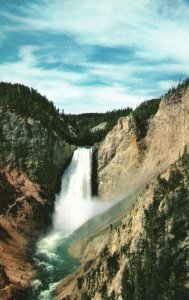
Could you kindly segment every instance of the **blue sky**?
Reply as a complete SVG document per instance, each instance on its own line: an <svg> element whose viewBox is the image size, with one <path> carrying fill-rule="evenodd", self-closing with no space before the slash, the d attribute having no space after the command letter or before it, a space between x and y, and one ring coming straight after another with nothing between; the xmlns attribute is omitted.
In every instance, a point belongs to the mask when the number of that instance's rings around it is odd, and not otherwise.
<svg viewBox="0 0 189 300"><path fill-rule="evenodd" d="M21 83L34 88L54 102L56 106L70 113L92 112L96 111L101 112L130 106L134 107L144 100L160 96L168 89L189 76L189 1L185 0L102 0L10 0L0 0L0 81L15 82Z"/></svg>

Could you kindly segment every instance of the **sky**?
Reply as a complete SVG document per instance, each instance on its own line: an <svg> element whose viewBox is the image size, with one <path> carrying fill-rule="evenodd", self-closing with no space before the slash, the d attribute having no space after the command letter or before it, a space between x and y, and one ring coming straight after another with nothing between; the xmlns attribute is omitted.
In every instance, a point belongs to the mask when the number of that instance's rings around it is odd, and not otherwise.
<svg viewBox="0 0 189 300"><path fill-rule="evenodd" d="M54 102L55 106L64 109L65 113L103 112L114 109L124 108L128 106L134 107L145 100L159 97L170 88L189 76L189 0L69 0L0 0L0 81L19 83L32 87Z"/></svg>

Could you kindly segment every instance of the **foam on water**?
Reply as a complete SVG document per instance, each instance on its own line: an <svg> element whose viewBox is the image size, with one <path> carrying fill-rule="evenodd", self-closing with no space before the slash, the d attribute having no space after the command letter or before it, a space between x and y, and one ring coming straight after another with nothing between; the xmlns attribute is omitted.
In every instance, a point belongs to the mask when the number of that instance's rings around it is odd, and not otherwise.
<svg viewBox="0 0 189 300"><path fill-rule="evenodd" d="M78 148L74 153L71 163L65 172L62 178L61 189L60 193L56 196L55 209L53 216L53 227L47 236L42 238L37 244L36 257L40 271L40 278L38 281L34 281L34 291L36 288L37 294L36 299L45 300L49 300L53 299L53 292L58 284L59 280L71 273L77 265L77 262L72 258L71 258L67 252L66 243L67 237L92 217L100 213L109 208L112 204L103 203L96 198L93 198L91 192L92 154L92 148Z"/></svg>

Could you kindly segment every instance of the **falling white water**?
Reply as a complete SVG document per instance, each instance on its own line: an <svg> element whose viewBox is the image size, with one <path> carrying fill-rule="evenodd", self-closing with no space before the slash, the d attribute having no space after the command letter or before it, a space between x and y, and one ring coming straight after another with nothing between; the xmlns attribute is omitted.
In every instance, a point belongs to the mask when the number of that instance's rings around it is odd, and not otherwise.
<svg viewBox="0 0 189 300"><path fill-rule="evenodd" d="M61 191L56 200L55 205L55 212L53 218L53 226L55 230L60 231L67 235L69 234L86 222L87 220L103 211L108 205L99 201L98 199L92 197L91 192L92 158L92 148L78 148L74 153L71 164L62 178L62 182Z"/></svg>
<svg viewBox="0 0 189 300"><path fill-rule="evenodd" d="M36 259L42 273L37 280L33 281L33 291L39 294L36 296L32 297L39 300L49 300L53 299L53 293L56 286L64 273L68 275L68 270L73 270L75 267L75 261L73 264L73 258L70 259L65 250L67 238L68 236L92 217L108 209L114 203L105 203L96 198L92 197L91 190L92 156L92 148L78 148L74 153L71 163L65 172L62 178L61 191L56 197L55 205L55 209L53 217L53 227L46 237L39 240L36 251Z"/></svg>

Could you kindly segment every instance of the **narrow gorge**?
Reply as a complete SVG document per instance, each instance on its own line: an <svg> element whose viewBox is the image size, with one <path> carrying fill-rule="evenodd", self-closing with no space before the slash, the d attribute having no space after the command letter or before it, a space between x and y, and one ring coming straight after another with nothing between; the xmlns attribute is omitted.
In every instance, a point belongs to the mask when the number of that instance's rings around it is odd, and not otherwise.
<svg viewBox="0 0 189 300"><path fill-rule="evenodd" d="M29 299L40 299L49 300L53 299L54 291L60 280L68 275L76 269L80 263L69 254L68 250L71 244L80 236L79 231L75 237L71 235L75 231L90 219L107 209L110 205L100 202L99 199L92 197L91 188L92 164L92 148L78 148L74 153L72 160L65 172L62 178L61 192L57 195L55 203L55 210L52 219L52 227L46 236L38 241L36 249L35 260L39 268L39 278L33 281Z"/></svg>
<svg viewBox="0 0 189 300"><path fill-rule="evenodd" d="M189 142L188 138L189 122L189 97L188 80L162 97L157 113L149 118L144 128L143 124L137 120L134 113L129 116L119 119L118 124L108 134L100 145L97 152L98 170L98 189L100 198L106 202L112 199L119 201L103 217L108 222L84 237L84 238L72 245L70 251L76 258L80 259L81 267L65 279L57 288L57 295L56 300L74 300L78 299L87 300L112 300L116 299L123 300L148 300L155 299L186 300L189 296L189 250L188 233L189 227L188 192L189 176L188 178L189 159L188 150ZM110 219L111 213L115 217Z"/></svg>
<svg viewBox="0 0 189 300"><path fill-rule="evenodd" d="M0 83L0 145L1 149L0 154L0 208L1 212L0 219L0 232L1 236L0 245L0 263L1 267L0 284L0 298L5 299L25 299L27 293L27 289L37 272L36 267L31 258L36 240L38 236L51 222L50 215L53 210L54 204L54 194L59 190L60 180L63 171L69 163L76 147L68 144L62 137L59 128L65 128L66 126L60 119L53 120L57 114L54 106L33 90L23 86ZM51 129L47 127L47 120L50 125Z"/></svg>
<svg viewBox="0 0 189 300"><path fill-rule="evenodd" d="M10 91L5 89L0 98L1 145L0 186L1 207L0 226L0 299L87 300L184 300L189 298L189 265L188 256L189 244L188 240L189 222L188 198L189 188L189 81L187 80L172 89L160 99L154 99L143 103L133 111L125 110L120 118L116 112L112 113L117 119L117 123L108 133L104 130L101 140L89 147L81 147L83 136L78 130L80 124L81 128L89 116L67 116L58 112L53 105L41 96L28 88L16 85L9 87L14 91L9 98ZM20 95L20 89L27 91L27 96L20 98L22 106L18 108L16 100ZM90 141L96 138L96 132L86 129Z"/></svg>

